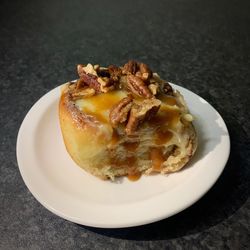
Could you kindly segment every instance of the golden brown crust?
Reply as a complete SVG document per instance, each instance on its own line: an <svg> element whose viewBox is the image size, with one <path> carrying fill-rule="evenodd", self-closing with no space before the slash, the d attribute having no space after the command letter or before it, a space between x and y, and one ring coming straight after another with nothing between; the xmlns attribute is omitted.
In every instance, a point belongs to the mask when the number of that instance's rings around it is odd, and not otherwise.
<svg viewBox="0 0 250 250"><path fill-rule="evenodd" d="M110 138L106 135L102 133L98 126L99 124L95 117L89 116L81 111L76 107L69 94L69 93L63 91L60 99L59 106L59 117L61 129L65 145L68 152L76 163L80 166L85 169L85 159L94 156L98 151L102 149Z"/></svg>

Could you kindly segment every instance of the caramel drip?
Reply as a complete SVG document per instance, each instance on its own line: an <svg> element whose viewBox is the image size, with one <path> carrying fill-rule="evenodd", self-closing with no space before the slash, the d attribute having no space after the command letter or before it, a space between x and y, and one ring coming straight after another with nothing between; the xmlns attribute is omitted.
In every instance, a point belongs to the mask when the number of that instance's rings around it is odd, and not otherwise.
<svg viewBox="0 0 250 250"><path fill-rule="evenodd" d="M165 160L163 153L162 148L152 148L150 152L150 158L152 162L152 166L153 170L157 171L161 171L162 167L162 164Z"/></svg>
<svg viewBox="0 0 250 250"><path fill-rule="evenodd" d="M140 179L141 175L141 173L132 173L134 174L130 174L126 177L131 181L138 181L136 180Z"/></svg>
<svg viewBox="0 0 250 250"><path fill-rule="evenodd" d="M117 167L117 168L126 166L130 168L133 168L135 166L137 159L135 156L128 156L123 159L115 158L110 158L110 163L113 167Z"/></svg>

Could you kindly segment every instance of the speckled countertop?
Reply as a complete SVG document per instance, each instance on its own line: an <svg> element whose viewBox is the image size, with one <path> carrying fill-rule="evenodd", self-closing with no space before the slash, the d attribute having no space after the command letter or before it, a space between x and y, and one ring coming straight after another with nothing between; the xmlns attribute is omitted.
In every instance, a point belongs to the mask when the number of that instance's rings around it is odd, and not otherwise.
<svg viewBox="0 0 250 250"><path fill-rule="evenodd" d="M0 84L1 88L0 111L0 249L190 249L250 249L250 203L249 199L250 153L250 124L249 120L250 92L250 28L249 1L206 0L146 1L140 0L114 1L59 1L19 1L0 1ZM226 168L216 184L204 197L191 207L177 215L159 222L139 227L123 229L100 229L77 225L54 215L37 202L25 186L18 169L16 157L16 139L19 128L24 117L36 100L56 86L68 80L76 79L75 66L78 63L122 64L131 58L146 62L168 80L179 84L202 96L218 110L225 120L231 136L231 154Z"/></svg>

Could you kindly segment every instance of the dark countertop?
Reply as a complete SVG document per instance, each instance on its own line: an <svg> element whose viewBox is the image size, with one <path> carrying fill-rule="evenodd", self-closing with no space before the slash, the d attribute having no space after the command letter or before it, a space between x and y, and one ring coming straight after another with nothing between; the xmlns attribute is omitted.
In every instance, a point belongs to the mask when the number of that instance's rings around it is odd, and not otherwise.
<svg viewBox="0 0 250 250"><path fill-rule="evenodd" d="M1 118L0 125L0 249L172 249L250 249L250 202L249 198L250 154L249 90L250 84L250 1L205 0L147 1L140 0L126 1L39 1L0 1L0 84L1 88L0 109ZM122 64L131 58L146 62L166 79L190 89L207 100L220 112L228 127L231 138L231 154L225 170L213 188L197 203L175 216L152 224L134 228L120 229L100 229L77 225L58 217L47 210L31 195L24 183L19 172L16 159L16 137L23 118L37 99L59 84L76 78L75 65L79 63L93 62L103 65Z"/></svg>

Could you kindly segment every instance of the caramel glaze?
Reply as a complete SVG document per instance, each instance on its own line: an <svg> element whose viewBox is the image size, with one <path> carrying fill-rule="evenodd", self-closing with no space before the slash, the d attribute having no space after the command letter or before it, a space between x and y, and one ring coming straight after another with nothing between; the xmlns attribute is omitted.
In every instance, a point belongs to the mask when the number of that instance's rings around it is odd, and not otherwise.
<svg viewBox="0 0 250 250"><path fill-rule="evenodd" d="M118 91L113 91L103 94L98 94L94 96L85 99L89 99L89 100L94 106L96 110L101 111L106 110L110 110L113 105L114 105L122 99L123 98L118 95L116 95L116 92Z"/></svg>
<svg viewBox="0 0 250 250"><path fill-rule="evenodd" d="M93 105L95 112L91 111L85 107L83 109L84 113L86 113L86 114L94 117L100 122L104 123L108 123L109 121L103 114L104 111L108 111L118 102L123 98L121 96L116 94L117 91L112 91L104 94L98 94L85 99L87 100L88 98L89 103Z"/></svg>
<svg viewBox="0 0 250 250"><path fill-rule="evenodd" d="M168 128L172 128L176 125L180 118L180 114L179 110L171 109L170 109L166 107L161 107L160 109L154 118L148 121L150 127L151 126L158 127L164 125L168 127Z"/></svg>

